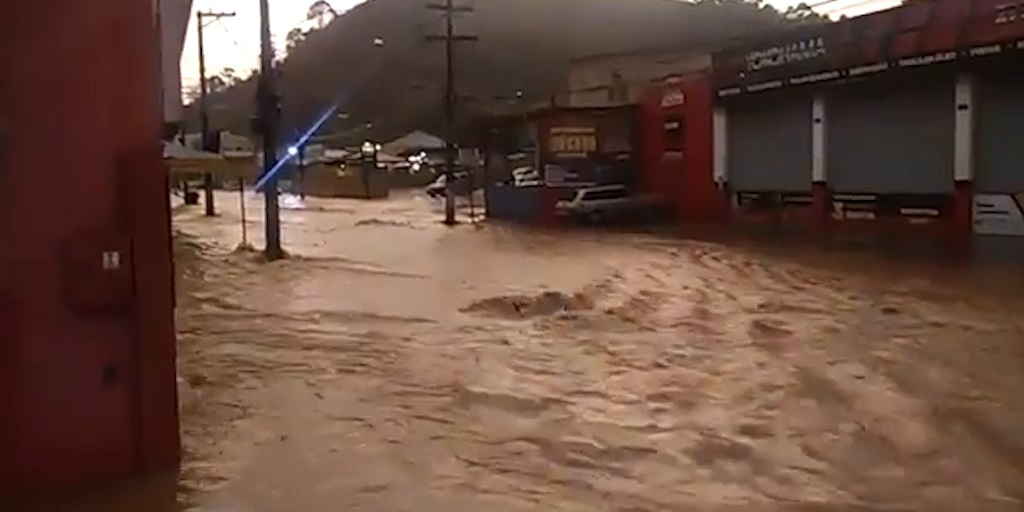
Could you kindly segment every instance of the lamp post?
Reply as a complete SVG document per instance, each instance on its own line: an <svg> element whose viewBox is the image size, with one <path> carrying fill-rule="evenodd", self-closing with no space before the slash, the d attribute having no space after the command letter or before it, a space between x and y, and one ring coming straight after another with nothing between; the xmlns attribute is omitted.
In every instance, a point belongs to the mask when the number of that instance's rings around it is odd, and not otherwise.
<svg viewBox="0 0 1024 512"><path fill-rule="evenodd" d="M381 146L370 141L365 141L361 146L360 150L362 159L361 172L366 199L371 199L371 192L370 169L376 170L377 164L377 154Z"/></svg>

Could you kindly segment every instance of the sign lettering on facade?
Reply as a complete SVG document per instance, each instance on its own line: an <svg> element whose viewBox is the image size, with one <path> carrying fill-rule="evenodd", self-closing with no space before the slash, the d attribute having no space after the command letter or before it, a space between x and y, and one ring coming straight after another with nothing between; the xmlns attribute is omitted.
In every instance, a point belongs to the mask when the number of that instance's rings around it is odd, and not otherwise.
<svg viewBox="0 0 1024 512"><path fill-rule="evenodd" d="M974 57L979 56L991 55L1001 53L1003 49L1002 46L1003 45L996 44L973 48L971 48L968 52L970 56Z"/></svg>
<svg viewBox="0 0 1024 512"><path fill-rule="evenodd" d="M788 65L792 63L801 62L824 57L827 53L824 38L816 37L754 51L746 54L745 59L747 71L757 71L762 69L779 67Z"/></svg>
<svg viewBox="0 0 1024 512"><path fill-rule="evenodd" d="M876 73L888 70L891 66L886 62L851 68L847 71L849 76L858 76Z"/></svg>
<svg viewBox="0 0 1024 512"><path fill-rule="evenodd" d="M976 194L973 199L973 229L976 234L1002 236L1024 237L1024 193L1019 194Z"/></svg>
<svg viewBox="0 0 1024 512"><path fill-rule="evenodd" d="M954 51L949 52L943 52L917 57L902 59L898 61L899 66L904 67L912 67L935 64L955 60L959 54Z"/></svg>
<svg viewBox="0 0 1024 512"><path fill-rule="evenodd" d="M667 91L662 97L660 104L661 108L670 108L685 105L685 96L682 91L673 89L674 90Z"/></svg>
<svg viewBox="0 0 1024 512"><path fill-rule="evenodd" d="M584 127L580 128L562 127L550 128L548 146L549 151L556 156L565 157L581 157L597 151L597 137L595 128Z"/></svg>
<svg viewBox="0 0 1024 512"><path fill-rule="evenodd" d="M1009 43L999 44L990 44L969 48L959 51L945 51L897 59L892 61L866 64L843 69L838 69L816 72L810 74L741 85L732 85L718 89L717 93L720 98L747 93L766 91L791 86L806 85L832 81L848 77L857 77L880 73L899 68L913 68L948 63L963 58L983 57L1007 52L1024 50L1024 39Z"/></svg>
<svg viewBox="0 0 1024 512"><path fill-rule="evenodd" d="M1012 23L1017 21L1024 17L1024 2L1016 1L1001 4L996 6L995 24L1001 24Z"/></svg>

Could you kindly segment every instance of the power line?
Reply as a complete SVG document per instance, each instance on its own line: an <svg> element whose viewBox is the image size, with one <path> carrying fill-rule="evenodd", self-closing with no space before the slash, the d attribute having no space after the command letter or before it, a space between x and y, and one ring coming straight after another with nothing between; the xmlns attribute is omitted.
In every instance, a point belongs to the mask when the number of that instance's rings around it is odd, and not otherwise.
<svg viewBox="0 0 1024 512"><path fill-rule="evenodd" d="M242 46L234 36L230 29L219 18L215 20L216 24L220 27L229 40L236 48L240 50L244 50Z"/></svg>
<svg viewBox="0 0 1024 512"><path fill-rule="evenodd" d="M869 5L876 3L884 3L886 0L865 0L855 1L854 3L845 5L843 4L852 0L817 0L819 1L808 3L806 6L812 10L823 12L830 14L847 10L851 8Z"/></svg>
<svg viewBox="0 0 1024 512"><path fill-rule="evenodd" d="M883 4L887 3L886 0L860 0L852 3L839 6L827 11L830 14L841 14L842 12L857 8L868 8L875 4L883 5Z"/></svg>

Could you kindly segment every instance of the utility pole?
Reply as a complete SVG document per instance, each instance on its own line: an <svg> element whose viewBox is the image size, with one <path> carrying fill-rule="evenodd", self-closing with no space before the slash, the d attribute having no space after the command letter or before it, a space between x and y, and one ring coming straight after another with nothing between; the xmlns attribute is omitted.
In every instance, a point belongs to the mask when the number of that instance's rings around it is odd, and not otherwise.
<svg viewBox="0 0 1024 512"><path fill-rule="evenodd" d="M274 52L270 27L270 16L268 0L260 0L260 39L261 45L258 102L259 118L263 141L263 175L268 175L277 165L277 132L280 109L276 83L276 72L274 64ZM265 208L265 257L271 261L283 258L284 254L281 244L280 216L278 198L278 178L272 175L264 186Z"/></svg>
<svg viewBox="0 0 1024 512"><path fill-rule="evenodd" d="M208 88L206 76L204 38L204 18L214 20L226 17L233 17L236 13L212 12L197 12L197 19L198 45L199 59L200 85L200 98L199 109L201 129L201 143L204 151L214 151L210 131L209 113L207 100ZM213 184L213 174L207 170L203 175L205 210L206 216L215 216L215 210Z"/></svg>
<svg viewBox="0 0 1024 512"><path fill-rule="evenodd" d="M450 226L456 224L455 215L455 175L454 170L456 158L456 148L454 144L455 132L455 113L457 89L455 83L454 50L455 43L461 41L475 41L479 39L475 36L456 35L454 29L454 16L460 12L472 12L472 6L455 6L453 0L445 0L444 4L431 4L426 7L430 9L442 11L445 21L445 34L441 36L428 36L427 39L435 41L440 40L445 42L445 69L444 106L446 131L445 138L445 224Z"/></svg>

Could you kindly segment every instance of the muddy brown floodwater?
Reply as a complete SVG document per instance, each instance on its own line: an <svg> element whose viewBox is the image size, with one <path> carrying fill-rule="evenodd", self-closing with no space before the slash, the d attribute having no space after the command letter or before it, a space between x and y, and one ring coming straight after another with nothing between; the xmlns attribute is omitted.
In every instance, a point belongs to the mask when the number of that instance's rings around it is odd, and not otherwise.
<svg viewBox="0 0 1024 512"><path fill-rule="evenodd" d="M254 252L233 250L240 240L237 197L221 195L221 217L203 218L201 208L177 211L180 355L185 461L173 509L211 512L344 511L618 511L739 510L1019 510L1024 493L1024 283L1020 268L977 271L935 262L904 261L819 249L786 249L749 242L713 242L654 235L540 232L499 226L446 228L436 223L440 209L429 200L412 196L380 202L311 200L306 210L284 212L287 261L263 263ZM248 229L260 247L261 222L252 218ZM250 197L250 218L260 203Z"/></svg>

